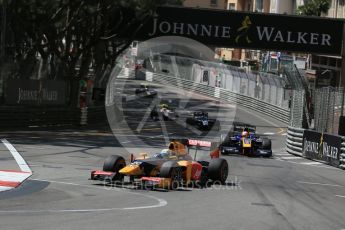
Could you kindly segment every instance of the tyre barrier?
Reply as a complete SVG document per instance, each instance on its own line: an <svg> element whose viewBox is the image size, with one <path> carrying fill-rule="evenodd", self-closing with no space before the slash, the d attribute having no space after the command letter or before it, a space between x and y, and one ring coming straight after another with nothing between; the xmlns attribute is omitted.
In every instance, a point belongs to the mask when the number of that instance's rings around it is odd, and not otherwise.
<svg viewBox="0 0 345 230"><path fill-rule="evenodd" d="M342 140L341 148L341 152L339 162L340 160L340 166L339 166L340 168L345 170L345 137L343 137Z"/></svg>
<svg viewBox="0 0 345 230"><path fill-rule="evenodd" d="M230 102L235 103L249 109L253 109L261 113L274 118L284 123L288 124L290 120L290 110L286 109L280 107L260 100L252 97L239 94L222 88L210 86L205 84L199 83L192 81L183 79L179 77L154 73L149 72L148 76L152 76L152 82L161 84L166 85L175 86L179 88L184 89L188 91L192 91L204 95L224 100Z"/></svg>
<svg viewBox="0 0 345 230"><path fill-rule="evenodd" d="M79 110L81 110L80 125L87 125L87 118L88 120L87 116L88 110L87 112L87 107L82 108Z"/></svg>
<svg viewBox="0 0 345 230"><path fill-rule="evenodd" d="M303 157L307 157L303 154L303 140L304 130L306 129L297 128L289 126L288 129L287 133L286 146L286 151L291 154ZM339 158L339 168L344 169L345 169L345 137L342 137L342 141L341 146Z"/></svg>
<svg viewBox="0 0 345 230"><path fill-rule="evenodd" d="M291 154L303 157L302 151L303 153L303 139L304 129L292 127L290 125L287 130L286 147L286 151Z"/></svg>

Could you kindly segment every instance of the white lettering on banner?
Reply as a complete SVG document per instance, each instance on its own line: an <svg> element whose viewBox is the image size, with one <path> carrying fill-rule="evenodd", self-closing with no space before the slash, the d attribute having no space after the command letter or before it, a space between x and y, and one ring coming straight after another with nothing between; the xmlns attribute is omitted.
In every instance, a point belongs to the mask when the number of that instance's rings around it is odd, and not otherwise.
<svg viewBox="0 0 345 230"><path fill-rule="evenodd" d="M337 159L338 153L338 148L333 146L329 146L326 141L325 143L324 141L323 146L323 155L329 157L333 159Z"/></svg>
<svg viewBox="0 0 345 230"><path fill-rule="evenodd" d="M331 41L331 36L328 34L322 34L322 45L326 45L326 42L328 46L331 46L330 39Z"/></svg>
<svg viewBox="0 0 345 230"><path fill-rule="evenodd" d="M311 34L310 44L314 45L318 45L318 35L320 34L312 33Z"/></svg>
<svg viewBox="0 0 345 230"><path fill-rule="evenodd" d="M211 30L212 26L210 25L209 24L208 29L205 25L201 25L201 36L204 36L205 32L210 38L211 34Z"/></svg>
<svg viewBox="0 0 345 230"><path fill-rule="evenodd" d="M169 22L164 21L162 22L161 22L159 26L159 30L163 33L169 33L171 29L171 26Z"/></svg>
<svg viewBox="0 0 345 230"><path fill-rule="evenodd" d="M198 27L200 25L196 24L192 25L193 24L188 24L187 34L190 35L190 31L192 31L192 33L196 36L197 35Z"/></svg>
<svg viewBox="0 0 345 230"><path fill-rule="evenodd" d="M218 34L219 26L215 26L215 37L218 37Z"/></svg>
<svg viewBox="0 0 345 230"><path fill-rule="evenodd" d="M153 29L149 36L152 36L160 33L162 34L189 35L205 37L224 38L231 38L231 27L227 26L204 24L194 24L178 22L159 21L157 18L154 18L153 23ZM259 41L281 43L299 44L327 46L331 46L332 36L324 33L302 32L286 31L277 29L276 27L256 26L256 31L257 37Z"/></svg>
<svg viewBox="0 0 345 230"><path fill-rule="evenodd" d="M275 37L274 41L277 41L279 38L280 42L284 42L283 36L281 32L282 31L278 31Z"/></svg>
<svg viewBox="0 0 345 230"><path fill-rule="evenodd" d="M331 36L328 34L311 33L303 32L298 32L286 31L286 32L279 30L274 27L263 27L257 26L257 32L259 40L261 41L287 43L315 45L327 46L331 46Z"/></svg>
<svg viewBox="0 0 345 230"><path fill-rule="evenodd" d="M184 23L174 23L174 34L183 34ZM178 30L179 32L180 33L177 32ZM177 25L180 24L179 26Z"/></svg>
<svg viewBox="0 0 345 230"><path fill-rule="evenodd" d="M306 140L305 139L304 146L304 152L311 152L317 154L318 154L319 150L319 143Z"/></svg>
<svg viewBox="0 0 345 230"><path fill-rule="evenodd" d="M230 29L232 28L228 27L223 27L223 31L222 36L224 38L230 38Z"/></svg>
<svg viewBox="0 0 345 230"><path fill-rule="evenodd" d="M262 32L261 27L257 27L258 34L260 42L261 41L262 41L264 36L265 36L267 41L269 41L271 38L274 28L271 28L270 34L268 31L268 27L264 27L263 31Z"/></svg>
<svg viewBox="0 0 345 230"><path fill-rule="evenodd" d="M291 36L292 32L290 31L288 31L288 37L287 42L290 43L296 43L296 41L291 39Z"/></svg>
<svg viewBox="0 0 345 230"><path fill-rule="evenodd" d="M158 22L157 18L156 17L153 21L153 29L151 33L149 33L149 36L152 36L160 32L161 33L165 34L170 33L180 35L184 35L184 34L197 36L210 37L215 37L230 38L231 27L227 26L212 25L198 24L194 24L175 22L169 23L171 22L166 21Z"/></svg>
<svg viewBox="0 0 345 230"><path fill-rule="evenodd" d="M297 43L299 44L303 43L301 44L307 44L307 42L304 37L308 34L306 33L298 32L298 39Z"/></svg>
<svg viewBox="0 0 345 230"><path fill-rule="evenodd" d="M49 91L46 89L42 89L41 91L37 90L30 90L18 88L18 100L17 102L18 104L24 101L37 101L41 100L48 101L57 101L58 99L58 92L56 91Z"/></svg>

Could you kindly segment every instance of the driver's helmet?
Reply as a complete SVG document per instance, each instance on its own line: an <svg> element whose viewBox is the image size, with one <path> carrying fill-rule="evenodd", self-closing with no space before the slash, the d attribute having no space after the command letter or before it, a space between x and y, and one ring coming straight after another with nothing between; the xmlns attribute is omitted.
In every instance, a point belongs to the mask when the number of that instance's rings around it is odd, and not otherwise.
<svg viewBox="0 0 345 230"><path fill-rule="evenodd" d="M160 155L164 158L166 158L170 156L175 155L175 154L172 150L168 149L163 149L160 154L162 154Z"/></svg>
<svg viewBox="0 0 345 230"><path fill-rule="evenodd" d="M248 137L249 135L248 131L243 131L241 135L243 136L241 137Z"/></svg>

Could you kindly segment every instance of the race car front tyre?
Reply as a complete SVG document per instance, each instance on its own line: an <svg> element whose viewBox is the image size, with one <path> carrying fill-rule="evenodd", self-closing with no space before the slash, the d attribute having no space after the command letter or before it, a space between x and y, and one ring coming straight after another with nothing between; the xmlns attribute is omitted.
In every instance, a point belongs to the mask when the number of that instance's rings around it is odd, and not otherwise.
<svg viewBox="0 0 345 230"><path fill-rule="evenodd" d="M219 182L224 185L228 176L228 170L229 172L228 164L226 160L222 158L211 159L208 169L208 175L211 180Z"/></svg>
<svg viewBox="0 0 345 230"><path fill-rule="evenodd" d="M170 189L175 190L179 187L182 180L182 173L181 169L176 162L172 161L169 161L162 164L160 171L160 177L163 178L168 178L171 180L170 183Z"/></svg>
<svg viewBox="0 0 345 230"><path fill-rule="evenodd" d="M103 171L110 172L114 172L116 173L114 177L113 176L113 181L119 181L123 180L123 175L122 175L118 173L122 168L126 166L126 164L125 159L121 156L115 155L111 155L106 158L103 165Z"/></svg>
<svg viewBox="0 0 345 230"><path fill-rule="evenodd" d="M262 146L263 149L267 150L271 150L272 149L271 140L269 139L263 139Z"/></svg>

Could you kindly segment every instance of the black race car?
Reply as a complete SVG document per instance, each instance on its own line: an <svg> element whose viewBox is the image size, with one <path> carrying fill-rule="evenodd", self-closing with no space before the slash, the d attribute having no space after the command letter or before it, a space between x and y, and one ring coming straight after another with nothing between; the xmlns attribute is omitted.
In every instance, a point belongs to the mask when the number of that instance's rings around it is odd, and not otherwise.
<svg viewBox="0 0 345 230"><path fill-rule="evenodd" d="M272 148L271 141L267 138L263 138L257 135L256 134L256 127L249 124L241 123L237 122L233 123L233 127L227 135L223 141L220 146L220 150L221 154L241 154L249 156L264 157L272 157Z"/></svg>
<svg viewBox="0 0 345 230"><path fill-rule="evenodd" d="M139 86L141 87L135 90L135 94L138 96L147 97L153 97L157 96L157 91L149 87L148 85L143 84Z"/></svg>
<svg viewBox="0 0 345 230"><path fill-rule="evenodd" d="M208 114L207 112L201 111L196 111L198 112L193 112L192 116L187 118L186 121L187 124L194 126L201 130L209 130L215 125L216 121L215 119L209 119Z"/></svg>

